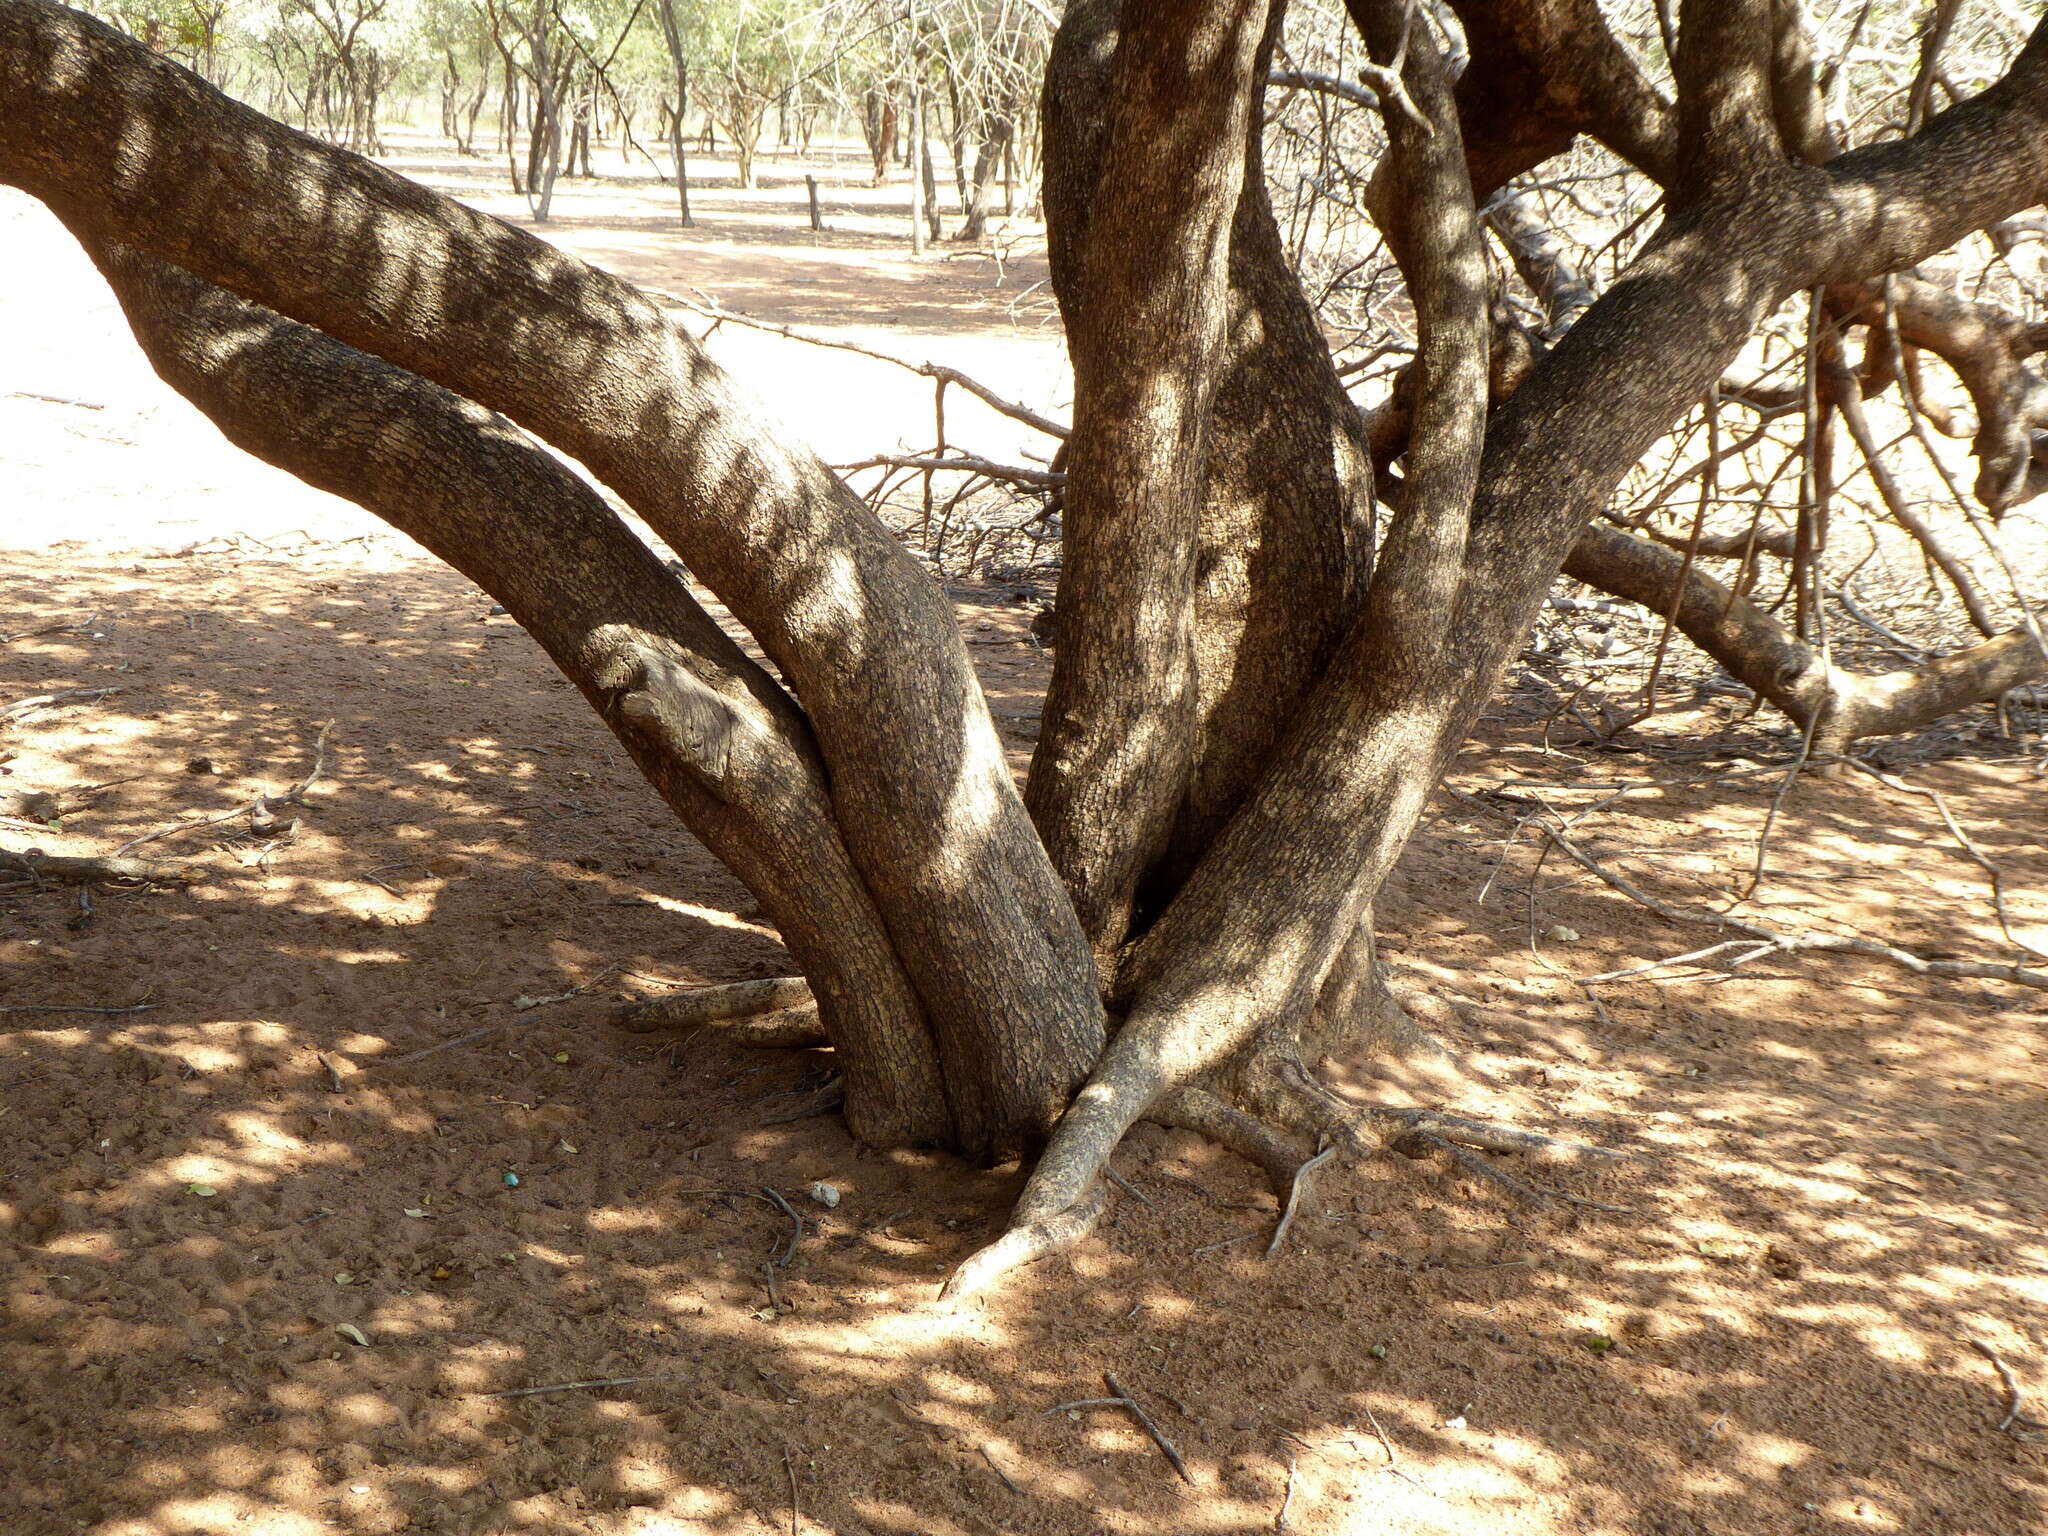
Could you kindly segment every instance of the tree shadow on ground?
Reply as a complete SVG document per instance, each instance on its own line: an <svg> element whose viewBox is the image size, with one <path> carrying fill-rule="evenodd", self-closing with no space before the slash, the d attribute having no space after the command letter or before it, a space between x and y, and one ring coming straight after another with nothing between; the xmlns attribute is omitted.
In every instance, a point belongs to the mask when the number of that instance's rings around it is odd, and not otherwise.
<svg viewBox="0 0 2048 1536"><path fill-rule="evenodd" d="M1815 959L1729 979L1603 986L1597 1015L1571 978L1689 948L1691 937L1503 842L1499 826L1448 814L1425 834L1382 914L1398 974L1450 1004L1445 1020L1521 1118L1635 1152L1614 1172L1535 1175L1628 1212L1518 1205L1435 1166L1392 1158L1316 1184L1279 1256L1263 1258L1278 1203L1251 1170L1187 1134L1142 1130L1117 1157L1131 1188L1098 1238L977 1308L937 1308L936 1283L1001 1224L1019 1179L930 1154L868 1154L811 1107L830 1057L619 1034L604 1021L612 996L778 971L781 952L742 891L672 822L578 699L473 588L437 566L195 556L85 569L23 558L5 578L0 634L96 620L0 647L1 702L75 687L125 690L10 720L0 783L78 803L62 830L4 827L6 843L96 850L297 780L328 720L328 768L284 840L233 821L151 847L203 855L211 874L187 890L100 891L88 920L72 887L6 896L2 1006L151 1004L135 1015L0 1015L0 1523L9 1533L672 1533L1237 1532L1328 1532L2018 1532L2048 1521L2048 1447L1995 1427L2008 1401L1981 1341L2041 1403L2048 1275L2048 1104L2040 996ZM1774 840L1787 871L1897 853L1870 891L1946 876L1943 850L1898 836L1896 805L1845 783L1791 797ZM1038 656L997 594L969 614L1021 755ZM1704 792L1644 806L1699 839L1703 872L1761 809ZM1146 1402L1191 1469L1185 1485L1121 1409L1047 1410L1103 1394L1106 1369ZM1616 857L1649 843L1650 815L1604 826ZM1998 778L1953 800L1969 816L2025 788ZM1526 771L1497 744L1469 755L1460 773ZM1585 936L1570 952L1530 940L1560 921ZM2041 881L2014 835L2015 882Z"/></svg>

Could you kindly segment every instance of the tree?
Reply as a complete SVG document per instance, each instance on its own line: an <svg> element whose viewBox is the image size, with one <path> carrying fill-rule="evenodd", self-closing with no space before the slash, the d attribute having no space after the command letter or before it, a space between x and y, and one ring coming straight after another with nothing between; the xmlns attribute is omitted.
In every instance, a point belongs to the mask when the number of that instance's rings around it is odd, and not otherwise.
<svg viewBox="0 0 2048 1536"><path fill-rule="evenodd" d="M0 0L0 177L49 203L92 251L159 370L247 449L375 510L490 590L574 680L679 817L755 891L778 925L843 1066L848 1122L870 1144L941 1143L982 1161L1040 1152L1010 1232L955 1276L968 1289L1083 1233L1102 1207L1107 1155L1142 1116L1200 1129L1285 1174L1323 1143L1438 1154L1527 1190L1480 1153L1569 1151L1545 1137L1392 1101L1361 1112L1330 1094L1312 1069L1325 1047L1362 1036L1386 1057L1428 1060L1432 1045L1389 993L1373 955L1373 900L1556 576L1630 469L1718 382L1760 325L1794 295L1874 285L2048 196L2048 25L2037 29L1990 88L1861 147L1813 154L1814 77L1791 0L1689 0L1678 19L1669 97L1588 0L1469 0L1451 17L1397 0L1350 0L1387 146L1366 199L1404 278L1417 344L1389 442L1370 435L1340 381L1268 204L1260 126L1282 8L1243 0L1074 1L1054 41L1042 110L1052 271L1075 363L1057 659L1027 791L1016 792L943 594L860 502L812 456L757 429L740 392L639 291L516 230L267 119L96 22L44 0ZM1498 189L1584 136L1599 140L1662 187L1663 222L1623 271L1504 388L1480 211ZM636 509L757 640L777 671L754 665L589 489L505 419L574 456Z"/></svg>

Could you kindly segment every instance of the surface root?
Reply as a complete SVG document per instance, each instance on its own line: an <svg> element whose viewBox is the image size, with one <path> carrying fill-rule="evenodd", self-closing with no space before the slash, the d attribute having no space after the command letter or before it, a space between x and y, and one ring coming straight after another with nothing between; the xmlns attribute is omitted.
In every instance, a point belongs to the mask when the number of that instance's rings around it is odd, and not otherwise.
<svg viewBox="0 0 2048 1536"><path fill-rule="evenodd" d="M777 977L698 988L622 1006L613 1016L614 1025L633 1032L648 1033L715 1026L734 1043L766 1047L802 1047L828 1044L820 1026L817 1007L807 982L801 977Z"/></svg>
<svg viewBox="0 0 2048 1536"><path fill-rule="evenodd" d="M1482 1153L1534 1155L1549 1160L1582 1163L1619 1157L1619 1152L1429 1109L1350 1104L1321 1084L1294 1056L1274 1065L1268 1057L1255 1098L1260 1115L1249 1114L1212 1089L1184 1085L1161 1093L1141 1111L1144 1117L1211 1137L1269 1172L1282 1192L1299 1199L1301 1176L1338 1151L1361 1158L1391 1150L1413 1157L1440 1156L1461 1171L1529 1203L1559 1202L1612 1213L1630 1210L1535 1184L1499 1167ZM1020 1199L1013 1225L999 1238L970 1256L945 1283L941 1297L958 1298L983 1290L1015 1269L1077 1245L1095 1228L1107 1206L1109 1157L1137 1115L1128 1118L1071 1112ZM1099 1079L1075 1104L1078 1111L1102 1085ZM1285 1225L1268 1253L1278 1252Z"/></svg>

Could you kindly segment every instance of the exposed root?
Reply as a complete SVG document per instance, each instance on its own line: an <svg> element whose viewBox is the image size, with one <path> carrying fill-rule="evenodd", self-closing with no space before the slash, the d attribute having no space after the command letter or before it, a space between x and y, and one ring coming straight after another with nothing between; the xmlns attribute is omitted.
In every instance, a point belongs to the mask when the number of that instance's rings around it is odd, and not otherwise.
<svg viewBox="0 0 2048 1536"><path fill-rule="evenodd" d="M819 1026L817 1009L809 985L802 977L781 977L731 983L694 989L621 1007L612 1017L615 1025L633 1032L653 1032L718 1026L738 1043L768 1047L797 1047L828 1044Z"/></svg>
<svg viewBox="0 0 2048 1536"><path fill-rule="evenodd" d="M1098 1180L1080 1199L1048 1216L1012 1225L997 1241L977 1251L951 1274L940 1292L943 1301L975 1294L1012 1270L1076 1245L1092 1231L1106 1209L1108 1187Z"/></svg>
<svg viewBox="0 0 2048 1536"><path fill-rule="evenodd" d="M1418 1158L1435 1152L1462 1170L1529 1203L1562 1202L1587 1208L1618 1212L1628 1210L1530 1183L1469 1150L1540 1155L1559 1162L1617 1158L1617 1152L1431 1110L1347 1104L1318 1082L1296 1061L1286 1061L1273 1077L1278 1110L1289 1119L1298 1118L1354 1155L1369 1156L1382 1147Z"/></svg>
<svg viewBox="0 0 2048 1536"><path fill-rule="evenodd" d="M1091 1231L1105 1208L1108 1191L1102 1176L1112 1152L1132 1126L1152 1109L1168 1086L1149 1033L1126 1027L1111 1043L1091 1079L1063 1115L1019 1199L1010 1230L966 1260L942 1286L942 1300L971 1295L1013 1269L1075 1245Z"/></svg>
<svg viewBox="0 0 2048 1536"><path fill-rule="evenodd" d="M1234 1064L1228 1092L1258 1112L1238 1107L1216 1088L1184 1085L1162 1090L1157 1062L1127 1033L1120 1035L1094 1078L1067 1113L1021 1197L1011 1226L998 1240L975 1253L950 1276L940 1295L950 1299L977 1293L1021 1266L1075 1246L1094 1229L1106 1206L1109 1190L1104 1178L1110 1155L1137 1118L1146 1118L1208 1135L1266 1170L1290 1202L1268 1254L1277 1251L1308 1174L1337 1152L1366 1158L1390 1149L1412 1157L1440 1156L1465 1173L1530 1203L1558 1202L1615 1213L1629 1210L1534 1184L1497 1166L1481 1153L1533 1155L1552 1161L1586 1162L1622 1156L1614 1151L1425 1108L1349 1104L1308 1072L1284 1031L1270 1048Z"/></svg>
<svg viewBox="0 0 2048 1536"><path fill-rule="evenodd" d="M1550 1160L1575 1162L1622 1157L1621 1152L1434 1111L1372 1107L1366 1111L1369 1115L1403 1124L1414 1134L1428 1135L1445 1141L1496 1152L1538 1155Z"/></svg>
<svg viewBox="0 0 2048 1536"><path fill-rule="evenodd" d="M1191 1130L1212 1139L1265 1170L1272 1177L1278 1190L1284 1191L1292 1185L1302 1165L1310 1159L1315 1149L1309 1142L1239 1110L1209 1090L1190 1087L1169 1092L1145 1117L1164 1125Z"/></svg>

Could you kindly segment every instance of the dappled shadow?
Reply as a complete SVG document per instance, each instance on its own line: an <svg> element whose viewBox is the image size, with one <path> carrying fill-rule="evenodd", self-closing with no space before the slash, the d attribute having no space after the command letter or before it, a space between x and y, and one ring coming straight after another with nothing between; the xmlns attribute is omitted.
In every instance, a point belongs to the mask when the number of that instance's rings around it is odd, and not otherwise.
<svg viewBox="0 0 2048 1536"><path fill-rule="evenodd" d="M1685 934L1532 855L1464 812L1427 830L1381 913L1398 976L1453 1003L1452 1026L1528 1122L1632 1148L1627 1169L1569 1185L1629 1213L1515 1208L1428 1165L1393 1161L1326 1177L1276 1260L1261 1258L1277 1202L1248 1169L1185 1133L1141 1130L1116 1160L1132 1187L1098 1238L974 1311L933 1308L937 1280L999 1227L1018 1180L930 1154L865 1154L833 1118L800 1118L830 1058L619 1035L603 1021L611 996L780 970L780 951L741 891L668 817L585 708L473 587L426 564L302 567L245 553L85 569L23 559L0 588L6 635L93 615L90 629L14 640L0 652L1 697L115 685L126 691L27 714L5 727L6 788L53 791L79 811L5 841L98 849L297 780L330 719L328 767L287 840L232 822L151 847L201 855L210 874L188 891L99 892L88 920L72 887L6 898L4 1006L152 1004L148 1013L1 1015L0 1440L9 1533L370 1532L1252 1532L1287 1520L1297 1532L2017 1532L2048 1518L2041 1442L1994 1431L2007 1401L1981 1340L2040 1398L2048 1259L2041 999L1840 961L1769 962L1763 975L1603 986L1598 1015L1570 979L1691 947ZM1839 857L1864 876L1806 898L1839 913L1942 877L1946 859L1874 784L1795 794L1773 841L1785 873ZM1584 831L1605 854L1705 838L1667 895L1703 879L1760 809L1723 789L1653 793ZM1012 591L986 590L961 609L1018 756L1045 667ZM1120 1412L1046 1409L1101 1393L1106 1368L1147 1401L1190 1465L1189 1487ZM1507 739L1468 754L1458 780L1587 776ZM1950 787L1972 827L2031 789L1973 765ZM1904 940L1945 922L1982 942L1981 900L1964 915L1885 914ZM2012 883L2038 892L2040 869L2013 845Z"/></svg>

